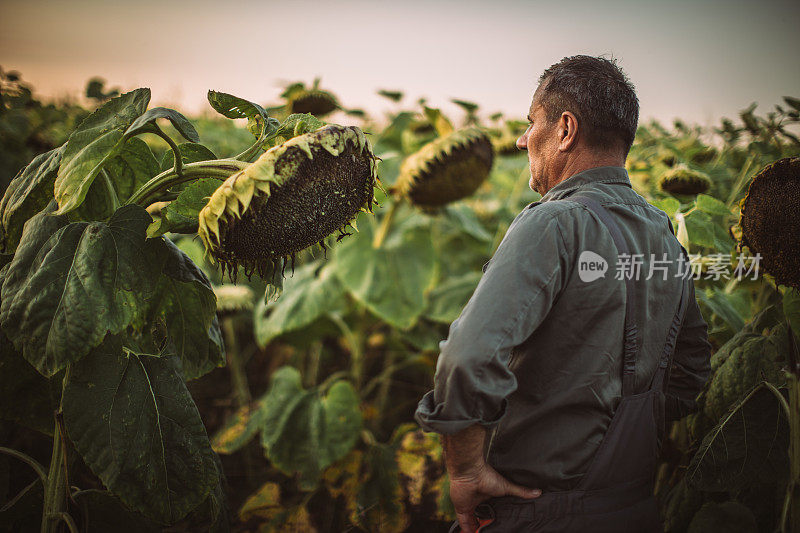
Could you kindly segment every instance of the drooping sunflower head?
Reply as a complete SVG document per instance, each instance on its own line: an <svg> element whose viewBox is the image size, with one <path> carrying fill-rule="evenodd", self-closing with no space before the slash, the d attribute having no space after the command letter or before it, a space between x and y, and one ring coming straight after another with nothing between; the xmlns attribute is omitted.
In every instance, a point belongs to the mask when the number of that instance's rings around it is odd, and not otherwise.
<svg viewBox="0 0 800 533"><path fill-rule="evenodd" d="M335 96L327 91L316 89L304 89L291 96L290 103L292 113L308 113L317 116L324 116L338 109L340 106Z"/></svg>
<svg viewBox="0 0 800 533"><path fill-rule="evenodd" d="M774 277L777 283L794 287L800 289L800 157L781 159L765 167L753 179L743 200L739 224L741 228L741 245L746 245L753 254L760 254L762 267Z"/></svg>
<svg viewBox="0 0 800 533"><path fill-rule="evenodd" d="M433 140L411 155L403 162L395 189L401 195L409 198L413 204L423 207L439 207L473 194L489 175L494 157L492 145L488 136L480 128L465 128Z"/></svg>
<svg viewBox="0 0 800 533"><path fill-rule="evenodd" d="M314 245L325 246L323 240L337 230L343 237L346 228L360 211L371 211L376 175L375 158L369 142L359 128L329 125L309 133L298 136L270 149L245 169L230 176L212 195L199 215L199 233L208 253L234 280L239 265L243 266L247 275L258 272L261 277L268 276L298 252Z"/></svg>
<svg viewBox="0 0 800 533"><path fill-rule="evenodd" d="M710 178L705 174L701 172L693 170L683 165L677 165L664 173L659 182L659 186L662 191L674 194L687 195L696 195L707 192L712 184Z"/></svg>

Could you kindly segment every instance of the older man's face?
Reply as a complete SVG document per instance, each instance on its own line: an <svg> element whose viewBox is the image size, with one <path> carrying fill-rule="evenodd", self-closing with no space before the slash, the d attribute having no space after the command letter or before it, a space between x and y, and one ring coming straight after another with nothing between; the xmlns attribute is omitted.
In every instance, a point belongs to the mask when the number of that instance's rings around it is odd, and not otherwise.
<svg viewBox="0 0 800 533"><path fill-rule="evenodd" d="M531 176L529 183L531 189L543 195L550 189L549 182L551 178L551 163L558 150L556 123L548 124L543 107L539 105L535 94L528 115L529 125L526 131L517 141L516 146L521 149L527 150Z"/></svg>

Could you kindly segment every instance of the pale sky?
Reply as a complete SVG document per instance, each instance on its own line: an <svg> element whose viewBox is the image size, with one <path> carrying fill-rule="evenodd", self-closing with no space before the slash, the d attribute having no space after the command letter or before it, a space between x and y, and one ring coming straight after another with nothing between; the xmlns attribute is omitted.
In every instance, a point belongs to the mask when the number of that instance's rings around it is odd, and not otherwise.
<svg viewBox="0 0 800 533"><path fill-rule="evenodd" d="M392 105L374 93L379 88L404 90L409 108L420 95L458 116L449 98L477 101L485 114L497 111L524 118L540 72L563 57L579 53L614 55L637 87L643 120L652 117L670 123L675 116L704 125L716 124L721 116L732 116L755 100L765 112L787 95L800 97L800 2L778 1L572 1L472 0L391 2L343 0L337 2L281 1L158 1L122 2L91 0L52 1L32 0L2 0L0 7L0 65L5 70L19 70L43 97L81 94L89 77L98 75L126 91L143 85L152 88L154 105L170 105L189 115L208 108L204 97L208 89L222 90L265 104L275 102L285 82L299 80L307 83L321 75L323 87L334 91L344 105L378 112Z"/></svg>

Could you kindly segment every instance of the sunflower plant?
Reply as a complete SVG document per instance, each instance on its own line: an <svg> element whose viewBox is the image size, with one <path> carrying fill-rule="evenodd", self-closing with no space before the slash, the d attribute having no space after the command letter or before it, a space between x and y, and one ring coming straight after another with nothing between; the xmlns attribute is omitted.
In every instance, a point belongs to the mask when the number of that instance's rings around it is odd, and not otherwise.
<svg viewBox="0 0 800 533"><path fill-rule="evenodd" d="M214 291L207 275L164 234L199 234L208 251L235 280L240 264L248 276L255 271L275 284L286 259L312 245L325 247L325 238L339 230L341 235L358 212L371 210L377 167L368 141L358 128L325 125L311 115L293 115L281 124L257 104L224 93L208 91L210 106L229 119L247 119L253 144L233 157L219 158L201 141L192 123L173 108L149 107L150 91L144 87L109 99L82 121L64 144L37 157L12 180L0 204L0 335L0 372L8 381L2 389L2 416L52 436L52 455L48 469L22 450L0 447L1 453L27 463L40 478L19 497L42 493L42 532L55 532L64 524L72 531L91 518L93 508L117 509L145 530L178 524L202 523L214 530L227 529L221 467L186 383L226 363ZM68 475L79 456L105 490L79 490ZM170 148L160 163L141 135L158 135ZM167 121L185 142L179 144L161 127Z"/></svg>

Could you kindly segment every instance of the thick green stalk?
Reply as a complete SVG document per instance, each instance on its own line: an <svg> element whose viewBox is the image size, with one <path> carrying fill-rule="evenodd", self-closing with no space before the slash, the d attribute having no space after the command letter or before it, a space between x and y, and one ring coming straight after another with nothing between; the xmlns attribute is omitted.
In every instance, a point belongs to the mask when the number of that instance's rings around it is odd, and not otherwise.
<svg viewBox="0 0 800 533"><path fill-rule="evenodd" d="M56 533L61 520L66 508L67 496L66 465L66 450L64 445L66 436L62 434L62 425L59 420L61 415L61 404L56 415L56 422L54 426L53 443L50 465L44 492L44 497L41 526L41 533ZM66 370L62 387L62 403L63 401L63 389L67 382L70 372L69 365Z"/></svg>
<svg viewBox="0 0 800 533"><path fill-rule="evenodd" d="M379 388L376 408L379 415L373 419L375 425L373 431L379 432L381 422L387 419L386 413L392 381L392 376L397 356L397 351L392 349L388 349L385 354L384 367L386 371L380 384Z"/></svg>
<svg viewBox="0 0 800 533"><path fill-rule="evenodd" d="M233 317L225 317L222 321L222 327L224 332L227 357L235 400L238 408L249 404L252 399L243 362L240 356L236 335L235 326Z"/></svg>
<svg viewBox="0 0 800 533"><path fill-rule="evenodd" d="M226 179L231 175L247 167L249 163L228 159L223 159L184 164L181 175L177 175L174 168L161 173L149 180L127 200L126 204L136 204L142 206L146 206L157 200L159 196L170 188L185 182L194 181L201 178L213 178Z"/></svg>
<svg viewBox="0 0 800 533"><path fill-rule="evenodd" d="M796 374L790 373L788 381L789 401L789 418L790 440L789 450L790 468L790 475L787 502L790 515L789 520L789 530L793 533L800 533L800 380Z"/></svg>
<svg viewBox="0 0 800 533"><path fill-rule="evenodd" d="M155 124L152 125L155 129L155 133L167 142L173 152L173 157L174 165L173 170L177 176L181 176L183 165L182 158L180 150L175 141Z"/></svg>
<svg viewBox="0 0 800 533"><path fill-rule="evenodd" d="M364 336L360 330L356 335L339 314L335 313L330 313L329 318L335 324L346 339L350 347L351 365L351 372L356 389L360 390L363 378L363 353L362 342Z"/></svg>
<svg viewBox="0 0 800 533"><path fill-rule="evenodd" d="M396 200L391 206L389 210L384 217L378 229L375 234L373 242L373 248L377 249L381 247L388 233L397 210L401 202L400 200Z"/></svg>
<svg viewBox="0 0 800 533"><path fill-rule="evenodd" d="M320 341L314 341L309 349L307 361L306 384L309 388L317 385L321 361L322 348L322 344Z"/></svg>

